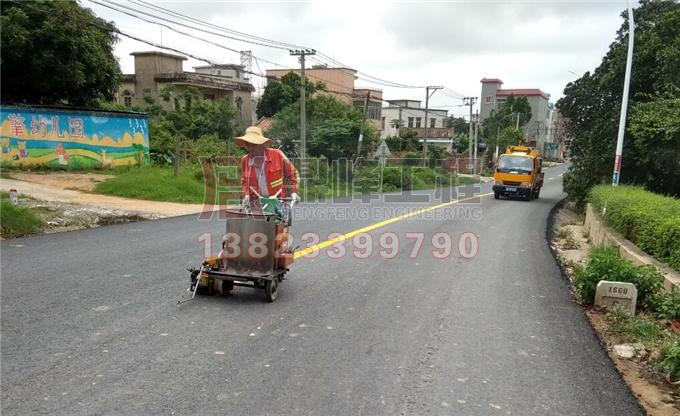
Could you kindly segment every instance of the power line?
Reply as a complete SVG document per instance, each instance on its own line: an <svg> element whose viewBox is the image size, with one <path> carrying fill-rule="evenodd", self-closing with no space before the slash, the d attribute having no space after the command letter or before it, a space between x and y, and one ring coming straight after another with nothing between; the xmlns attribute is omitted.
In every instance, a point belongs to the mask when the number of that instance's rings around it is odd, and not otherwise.
<svg viewBox="0 0 680 416"><path fill-rule="evenodd" d="M269 39L237 31L221 26L216 25L155 5L149 3L143 0L128 0L135 4L156 11L187 21L201 24L215 29L247 38L245 39L213 32L209 31L172 20L150 14L141 10L107 0L111 4L168 22L196 30L202 30L208 33L234 40L282 50L293 48L298 49L310 49L301 46ZM390 81L377 77L368 74L357 70L356 74L362 79L375 84L396 88L425 88L422 86L408 85ZM348 67L348 66L318 51L319 56L340 67ZM102 5L111 9L113 7Z"/></svg>
<svg viewBox="0 0 680 416"><path fill-rule="evenodd" d="M142 0L127 0L131 2L153 10L156 10L168 14L176 16L177 18L202 24L225 32L263 42L280 45L284 48L292 48L303 49L304 47L297 45L265 38L241 32L221 26L220 26L185 15Z"/></svg>
<svg viewBox="0 0 680 416"><path fill-rule="evenodd" d="M262 46L284 50L287 50L288 48L280 46L269 45L261 42L241 39L237 37L231 36L190 25L174 20L151 14L139 9L114 2L110 0L106 0L111 4L124 9L130 11L154 18L159 20L195 30L202 31L206 33L225 38L257 45ZM87 0L99 5L139 19L144 20L138 16L121 10L113 6L102 3L95 0ZM156 21L151 23L158 24Z"/></svg>

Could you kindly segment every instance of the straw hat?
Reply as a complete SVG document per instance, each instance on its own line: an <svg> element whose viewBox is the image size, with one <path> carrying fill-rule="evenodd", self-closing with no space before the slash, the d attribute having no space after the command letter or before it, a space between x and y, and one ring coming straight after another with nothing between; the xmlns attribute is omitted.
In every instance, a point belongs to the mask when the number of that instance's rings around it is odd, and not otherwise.
<svg viewBox="0 0 680 416"><path fill-rule="evenodd" d="M247 143L259 145L271 145L272 141L271 139L264 137L263 133L261 128L255 126L247 127L245 134L239 137L235 137L235 143L241 147L245 147Z"/></svg>

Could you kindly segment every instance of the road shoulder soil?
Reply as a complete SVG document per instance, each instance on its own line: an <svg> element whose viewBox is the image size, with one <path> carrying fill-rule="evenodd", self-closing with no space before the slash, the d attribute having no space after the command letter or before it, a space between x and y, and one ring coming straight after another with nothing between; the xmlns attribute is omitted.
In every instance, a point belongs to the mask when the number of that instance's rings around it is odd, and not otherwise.
<svg viewBox="0 0 680 416"><path fill-rule="evenodd" d="M626 383L645 411L650 415L667 416L680 414L680 408L676 399L673 394L673 387L665 380L651 370L646 357L637 355L630 359L621 358L614 351L614 347L617 343L614 337L608 333L604 313L593 308L588 308L582 305L591 324L603 347ZM548 239L551 250L565 277L571 282L575 264L585 264L589 252L592 247L587 239L583 235L582 219L562 201L554 208L548 220ZM572 237L572 241L568 242L556 236L556 230L562 228L568 230Z"/></svg>

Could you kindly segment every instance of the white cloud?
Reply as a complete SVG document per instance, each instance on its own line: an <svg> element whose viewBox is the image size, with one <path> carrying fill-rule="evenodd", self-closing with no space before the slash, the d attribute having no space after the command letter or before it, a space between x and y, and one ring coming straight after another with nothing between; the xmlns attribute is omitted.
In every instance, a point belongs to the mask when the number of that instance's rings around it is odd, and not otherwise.
<svg viewBox="0 0 680 416"><path fill-rule="evenodd" d="M559 98L566 83L576 78L570 71L580 74L598 65L622 22L619 15L626 6L626 1L606 2L540 1L508 2L392 2L363 0L347 2L219 2L175 1L156 4L179 13L250 34L314 48L361 71L381 78L412 85L444 85L465 95L479 95L481 77L500 77L508 88L541 88L555 99ZM218 62L239 62L239 55L187 37L92 3L87 0L80 1L99 16L112 21L123 31ZM297 67L297 60L285 50L272 49L223 38L185 28L178 28L237 50L251 49L254 55L290 67ZM133 72L133 60L129 52L154 48L123 38L115 50L124 72ZM424 90L383 88L385 99L404 98L424 99ZM436 93L432 100L432 105L451 106L461 102ZM122 0L115 0L123 5L149 11L138 4ZM184 66L187 70L201 62L190 59ZM258 59L261 70L274 66ZM465 110L451 107L452 112L460 113ZM357 85L371 85L360 79ZM257 87L262 80L255 80Z"/></svg>

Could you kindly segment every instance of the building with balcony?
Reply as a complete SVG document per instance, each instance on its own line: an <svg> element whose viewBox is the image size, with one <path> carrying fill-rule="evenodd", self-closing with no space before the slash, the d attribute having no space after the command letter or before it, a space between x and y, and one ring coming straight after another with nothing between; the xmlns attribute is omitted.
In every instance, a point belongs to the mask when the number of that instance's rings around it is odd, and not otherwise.
<svg viewBox="0 0 680 416"><path fill-rule="evenodd" d="M234 64L202 66L195 67L195 72L187 72L183 70L183 63L187 58L183 56L158 51L132 52L135 62L135 74L125 74L116 98L117 102L126 106L143 106L147 103L145 97L150 97L168 111L174 109L174 100L165 100L161 97L161 93L166 86L170 85L174 86L174 93L179 94L188 87L195 87L204 99L215 100L226 98L233 103L240 115L240 125L244 128L253 124L254 119L252 96L254 89L243 70L242 66Z"/></svg>
<svg viewBox="0 0 680 416"><path fill-rule="evenodd" d="M426 136L429 140L450 138L450 131L447 127L448 110L429 108L426 121L425 108L421 106L421 101L417 100L412 100L401 99L397 100L387 100L388 105L382 108L381 127L381 138L392 136L396 136L398 133L397 125L401 126L401 132L412 131L416 132L417 137L424 139Z"/></svg>

